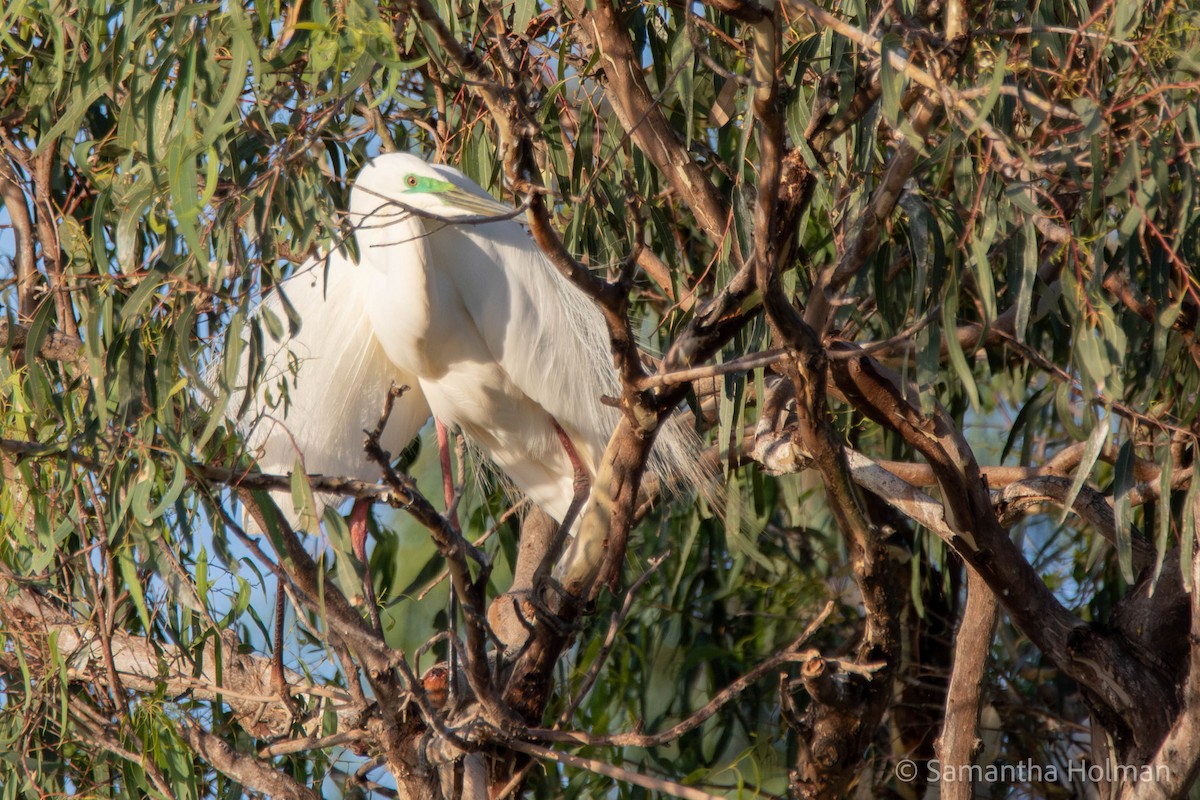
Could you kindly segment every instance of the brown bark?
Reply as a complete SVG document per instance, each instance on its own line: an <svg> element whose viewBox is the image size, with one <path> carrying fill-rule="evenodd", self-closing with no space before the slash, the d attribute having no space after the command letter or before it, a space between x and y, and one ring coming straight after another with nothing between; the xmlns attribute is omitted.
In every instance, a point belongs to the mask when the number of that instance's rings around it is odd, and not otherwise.
<svg viewBox="0 0 1200 800"><path fill-rule="evenodd" d="M592 48L600 54L600 61L608 86L606 97L610 100L623 128L691 208L698 222L713 243L722 241L728 232L728 210L725 202L705 173L687 151L679 137L666 118L645 81L625 23L610 0L566 0L565 5L577 21Z"/></svg>
<svg viewBox="0 0 1200 800"><path fill-rule="evenodd" d="M1173 683L1157 666L1139 659L1124 637L1088 625L1066 610L1038 575L997 520L975 458L952 421L940 407L929 418L907 399L920 396L912 386L903 392L900 381L867 356L833 360L835 381L850 404L873 420L897 433L928 460L941 486L949 535L946 542L984 578L1013 620L1061 670L1091 690L1095 709L1118 743L1121 758L1142 764L1157 747L1172 720L1176 703Z"/></svg>
<svg viewBox="0 0 1200 800"><path fill-rule="evenodd" d="M11 161L0 152L0 193L12 224L16 250L15 267L17 286L18 306L17 310L18 318L27 320L33 316L38 277L35 267L33 224L26 195Z"/></svg>
<svg viewBox="0 0 1200 800"><path fill-rule="evenodd" d="M820 660L808 663L803 679L814 700L804 721L796 768L792 778L793 790L801 797L839 797L857 770L865 746L872 738L890 697L893 662L899 646L898 598L886 551L867 520L851 480L844 450L830 419L825 392L828 362L818 335L790 303L779 282L780 246L778 230L779 190L782 174L784 137L776 71L780 49L779 32L773 20L765 19L754 26L755 115L758 119L760 156L759 181L754 217L755 275L774 342L788 351L788 358L781 362L782 371L793 386L797 400L798 435L801 445L811 456L822 478L831 512L846 543L865 612L863 637L857 649L857 663L875 662L881 666L870 675L829 676Z"/></svg>
<svg viewBox="0 0 1200 800"><path fill-rule="evenodd" d="M984 678L995 628L998 618L998 606L995 594L977 572L967 569L967 600L962 619L955 638L954 665L947 694L943 729L936 746L938 759L945 769L953 770L972 764L979 740L977 734ZM970 800L974 795L974 786L970 780L943 782L940 795L947 800Z"/></svg>

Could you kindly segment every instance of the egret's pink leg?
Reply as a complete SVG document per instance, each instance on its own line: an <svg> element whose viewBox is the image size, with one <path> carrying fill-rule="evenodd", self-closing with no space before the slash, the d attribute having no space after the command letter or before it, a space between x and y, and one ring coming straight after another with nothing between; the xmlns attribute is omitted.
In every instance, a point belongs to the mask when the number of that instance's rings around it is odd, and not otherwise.
<svg viewBox="0 0 1200 800"><path fill-rule="evenodd" d="M364 566L363 581L364 597L375 632L381 634L381 626L376 599L373 588L373 581L367 560L365 548L368 529L367 525L370 508L370 500L356 499L352 507L349 526L352 549L355 556Z"/></svg>
<svg viewBox="0 0 1200 800"><path fill-rule="evenodd" d="M591 480L574 444L568 435L557 421L551 418L555 432L572 466L574 474L573 487L574 493L571 501L534 573L532 585L536 588L558 558L569 532L573 526L589 496L591 485Z"/></svg>
<svg viewBox="0 0 1200 800"><path fill-rule="evenodd" d="M564 531L569 531L587 498L591 487L591 481L573 442L557 421L552 418L552 423L556 434L566 453L574 472L573 488L574 492L573 498L564 517L560 522L560 528Z"/></svg>
<svg viewBox="0 0 1200 800"><path fill-rule="evenodd" d="M448 429L440 419L435 418L435 424L442 472L444 496L449 520L455 529L460 529L457 513L454 504L454 489L449 446L449 434Z"/></svg>
<svg viewBox="0 0 1200 800"><path fill-rule="evenodd" d="M488 612L488 618L494 632L509 654L519 651L528 640L536 618L541 618L554 625L553 619L541 613L545 608L540 597L544 584L553 582L548 576L562 549L567 536L589 495L591 480L574 444L563 428L551 416L550 421L573 469L573 497L563 518L554 526L548 516L541 514L529 516L521 526L521 535L512 585L507 593L494 601ZM534 522L545 518L545 524Z"/></svg>
<svg viewBox="0 0 1200 800"><path fill-rule="evenodd" d="M367 524L370 507L370 502L366 500L356 499L352 507L349 526L352 549L355 556L362 563L367 564L365 548L367 533Z"/></svg>
<svg viewBox="0 0 1200 800"><path fill-rule="evenodd" d="M435 424L443 482L443 489L448 519L454 530L461 530L454 502L454 488L449 445L449 432L447 426L439 419L435 417ZM457 640L457 595L452 590L449 594L448 609L449 629L452 636ZM452 676L459 673L457 649L451 645L449 649L448 659L449 665L448 674ZM455 687L456 682L452 680L448 681L446 701L453 705L457 703Z"/></svg>

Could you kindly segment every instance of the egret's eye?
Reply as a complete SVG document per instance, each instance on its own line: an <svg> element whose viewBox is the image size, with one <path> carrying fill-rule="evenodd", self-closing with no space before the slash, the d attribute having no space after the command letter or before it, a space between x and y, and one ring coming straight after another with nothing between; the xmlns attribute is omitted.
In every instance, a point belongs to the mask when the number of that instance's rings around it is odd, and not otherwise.
<svg viewBox="0 0 1200 800"><path fill-rule="evenodd" d="M410 187L416 187L418 182L415 176L410 175L405 179L405 183Z"/></svg>

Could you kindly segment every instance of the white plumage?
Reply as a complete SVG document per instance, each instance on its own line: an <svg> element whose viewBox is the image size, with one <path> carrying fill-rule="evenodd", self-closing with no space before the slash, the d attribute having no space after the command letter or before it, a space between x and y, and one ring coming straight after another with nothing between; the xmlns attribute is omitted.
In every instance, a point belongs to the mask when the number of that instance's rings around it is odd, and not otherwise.
<svg viewBox="0 0 1200 800"><path fill-rule="evenodd" d="M283 287L302 320L300 332L267 354L279 376L287 377L287 352L299 359L289 408L259 422L248 440L262 451L263 470L287 472L301 452L307 471L375 479L378 474L362 453L362 428L373 427L391 381L411 386L391 418L384 444L397 453L431 414L446 424L455 425L523 492L555 519L561 519L573 497L573 468L553 426L556 421L573 443L588 472L593 475L617 421L617 411L600 400L619 393L603 319L591 301L557 272L518 223L510 221L479 222L479 218L511 212L460 172L404 153L379 156L362 170L351 193L350 220L357 232L358 264L335 252L328 257L328 283L319 264L286 281ZM649 469L667 484L704 477L696 459L697 441L688 429L672 421L660 434Z"/></svg>
<svg viewBox="0 0 1200 800"><path fill-rule="evenodd" d="M299 315L302 323L295 333L264 347L262 377L244 419L248 444L258 452L259 468L268 473L288 474L300 458L307 473L349 477L376 482L381 470L366 458L363 447L364 431L376 427L391 383L410 387L395 403L380 443L392 453L398 453L410 442L431 414L416 377L395 367L385 355L366 314L359 268L338 250L323 258L308 261L266 298L257 313L270 313L286 324L280 290ZM276 492L275 501L294 526L299 521L288 493ZM240 394L233 398L229 410L236 411L243 402ZM240 375L247 378L248 356L244 355Z"/></svg>

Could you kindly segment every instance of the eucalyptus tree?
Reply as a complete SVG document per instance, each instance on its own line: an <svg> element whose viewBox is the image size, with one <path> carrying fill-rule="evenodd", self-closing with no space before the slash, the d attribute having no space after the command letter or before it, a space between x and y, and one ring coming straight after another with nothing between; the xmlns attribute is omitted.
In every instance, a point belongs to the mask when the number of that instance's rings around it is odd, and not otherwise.
<svg viewBox="0 0 1200 800"><path fill-rule="evenodd" d="M1200 766L1200 616L1195 612L1200 288L1200 212L1196 204L1200 15L1190 3L1019 4L746 2L665 3L411 0L220 4L11 0L0 13L0 381L0 794L8 798L74 791L99 796L679 796L920 796L936 780L944 796L967 797L980 779L1039 797L1096 785L1122 796L1186 796ZM246 377L306 321L282 295L257 314L263 295L334 251L346 269L361 255L345 212L355 176L375 154L403 150L456 167L514 208L548 259L600 309L621 385L610 401L620 412L592 491L587 568L533 588L524 647L497 647L486 606L510 587L518 547L548 523L460 447L448 514L431 432L395 453L367 430L361 459L382 482L259 470L236 424ZM641 478L656 426L686 405L723 491L645 503L657 487ZM373 502L375 543L365 570L351 552L345 516L353 500ZM286 408L290 375L260 389ZM341 497L318 520L316 496Z"/></svg>

